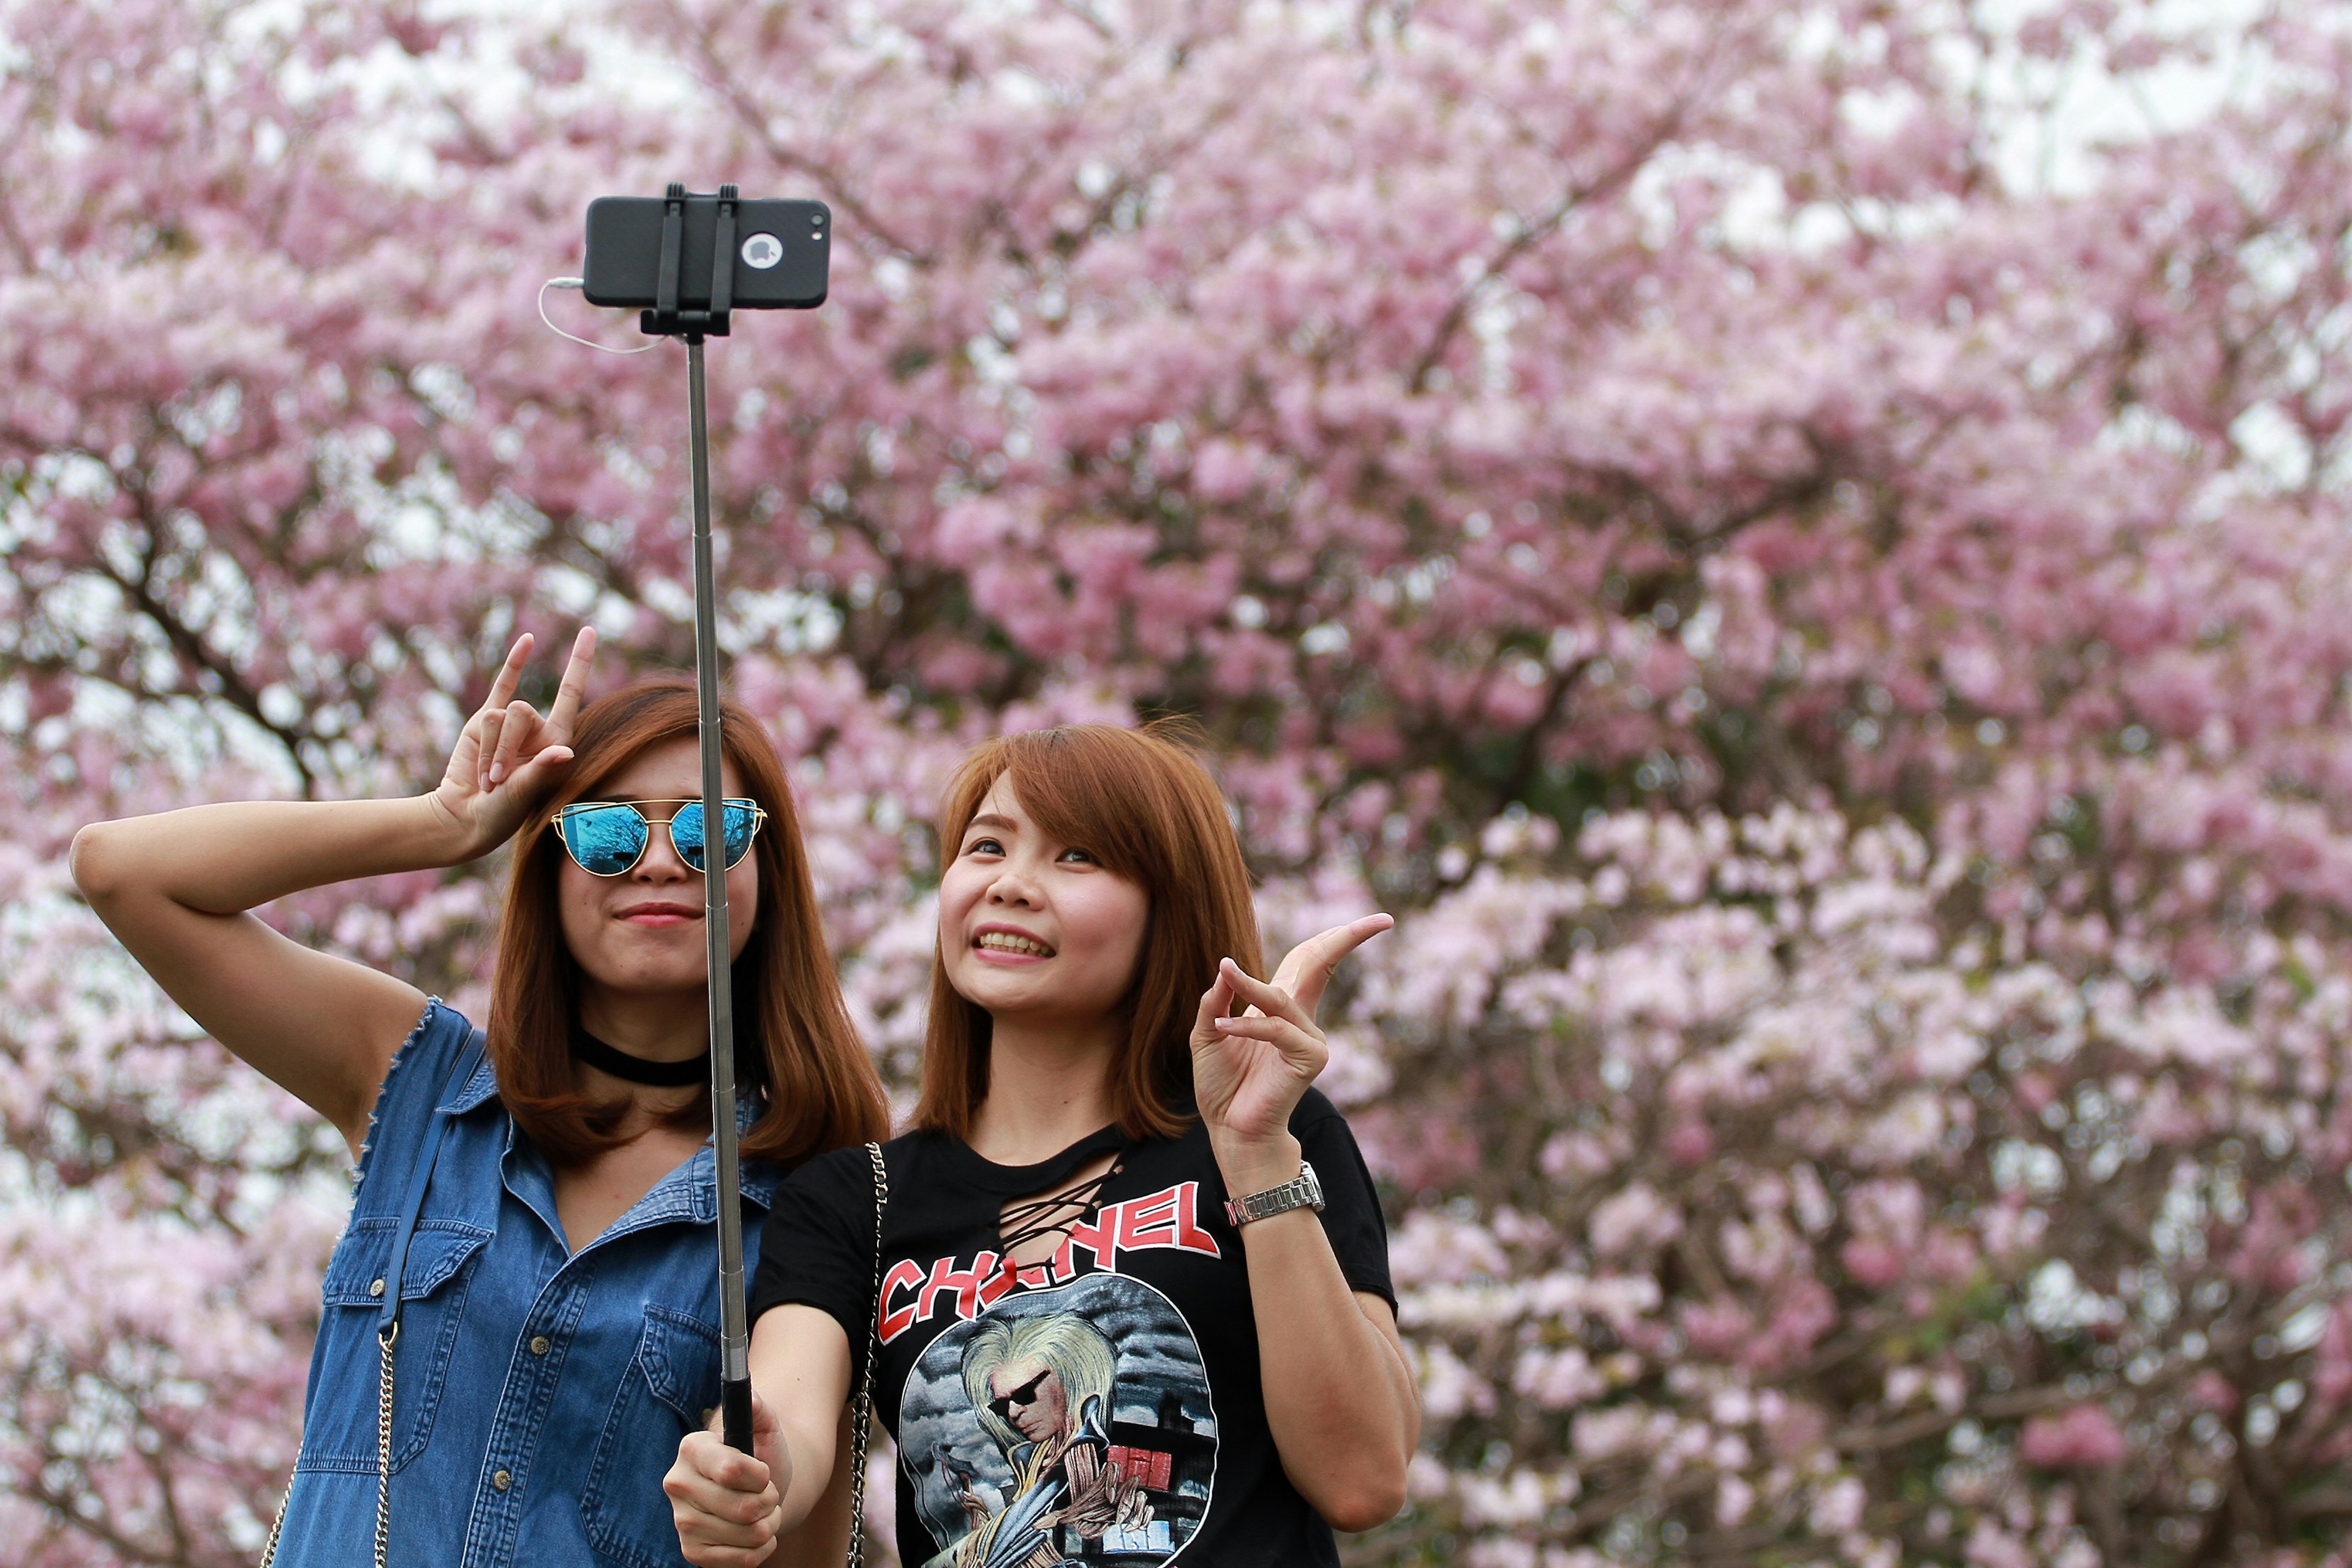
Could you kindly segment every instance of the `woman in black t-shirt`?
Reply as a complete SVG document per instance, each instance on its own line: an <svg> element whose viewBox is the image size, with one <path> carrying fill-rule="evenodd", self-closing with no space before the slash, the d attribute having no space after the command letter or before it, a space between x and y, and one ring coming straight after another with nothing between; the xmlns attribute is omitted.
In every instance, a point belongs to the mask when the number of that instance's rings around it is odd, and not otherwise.
<svg viewBox="0 0 2352 1568"><path fill-rule="evenodd" d="M756 1458L732 1452L708 1432L688 1436L667 1481L688 1560L709 1568L755 1568L824 1493L847 1428L845 1408L873 1351L875 1409L898 1442L898 1547L908 1568L1046 1568L1078 1563L1337 1564L1331 1529L1370 1529L1400 1508L1420 1416L1397 1331L1382 1223L1369 1175L1342 1117L1310 1084L1328 1057L1313 1011L1339 960L1391 922L1372 915L1305 942L1265 983L1246 873L1223 799L1199 761L1163 733L1079 725L998 740L968 759L943 802L940 940L916 1131L884 1146L890 1196L876 1256L874 1171L863 1150L813 1160L779 1194L766 1226L752 1302Z"/></svg>

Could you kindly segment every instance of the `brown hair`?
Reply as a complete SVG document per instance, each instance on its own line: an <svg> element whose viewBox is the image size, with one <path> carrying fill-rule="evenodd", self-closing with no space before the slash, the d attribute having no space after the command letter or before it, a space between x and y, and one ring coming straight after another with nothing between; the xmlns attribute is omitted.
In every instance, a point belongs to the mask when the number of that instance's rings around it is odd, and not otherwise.
<svg viewBox="0 0 2352 1568"><path fill-rule="evenodd" d="M1174 1136L1188 1124L1192 1084L1189 1037L1200 997L1213 983L1221 958L1230 956L1252 975L1263 976L1259 935L1242 851L1219 788L1192 749L1190 726L1163 721L1139 731L1101 725L1074 725L999 738L980 745L961 764L944 795L938 823L942 862L958 853L962 835L991 788L1008 774L1021 803L1043 830L1064 843L1086 847L1108 869L1140 884L1148 897L1147 927L1135 978L1123 1003L1128 1030L1110 1071L1109 1091L1116 1121L1130 1137ZM941 953L935 959L917 1126L968 1138L975 1110L988 1092L992 1021L987 1012L951 989Z"/></svg>
<svg viewBox="0 0 2352 1568"><path fill-rule="evenodd" d="M753 844L761 889L752 931L731 971L739 1083L765 1101L740 1145L744 1157L790 1163L887 1134L887 1102L870 1060L855 1035L825 946L803 841L782 762L766 732L751 714L729 700L721 706L723 743L744 790L768 815ZM629 1101L597 1101L573 1089L570 1062L580 973L562 932L557 898L561 840L551 823L559 807L588 797L646 749L697 734L697 699L690 683L662 678L634 683L587 706L575 725L572 764L555 795L535 812L516 837L512 876L504 910L488 1037L502 1103L521 1128L557 1165L574 1164L617 1145ZM710 1124L708 1089L667 1121L687 1131Z"/></svg>

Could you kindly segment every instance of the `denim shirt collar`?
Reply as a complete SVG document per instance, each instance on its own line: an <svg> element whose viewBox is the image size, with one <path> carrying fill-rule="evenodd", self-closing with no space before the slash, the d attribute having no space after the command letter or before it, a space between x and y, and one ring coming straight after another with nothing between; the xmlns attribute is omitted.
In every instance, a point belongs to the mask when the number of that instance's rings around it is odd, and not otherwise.
<svg viewBox="0 0 2352 1568"><path fill-rule="evenodd" d="M486 1056L474 1073L465 1083L447 1093L436 1107L436 1111L455 1115L464 1115L475 1110L496 1092L496 1081L492 1068Z"/></svg>

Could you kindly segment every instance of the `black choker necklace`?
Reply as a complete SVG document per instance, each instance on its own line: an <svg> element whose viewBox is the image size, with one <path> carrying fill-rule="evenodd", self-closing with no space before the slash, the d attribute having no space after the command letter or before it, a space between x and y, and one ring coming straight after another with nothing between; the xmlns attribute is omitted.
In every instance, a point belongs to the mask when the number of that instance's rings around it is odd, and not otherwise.
<svg viewBox="0 0 2352 1568"><path fill-rule="evenodd" d="M674 1061L656 1060L624 1052L575 1026L572 1035L572 1050L576 1058L610 1076L636 1084L666 1088L686 1087L708 1081L709 1071L709 1050L692 1058Z"/></svg>

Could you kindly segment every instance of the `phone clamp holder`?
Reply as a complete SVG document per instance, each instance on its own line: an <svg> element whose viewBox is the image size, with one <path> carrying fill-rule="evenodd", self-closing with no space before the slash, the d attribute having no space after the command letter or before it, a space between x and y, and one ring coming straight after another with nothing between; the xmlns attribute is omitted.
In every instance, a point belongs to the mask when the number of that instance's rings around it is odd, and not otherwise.
<svg viewBox="0 0 2352 1568"><path fill-rule="evenodd" d="M691 346L706 336L730 335L740 197L738 185L725 183L719 187L716 234L709 309L700 310L681 310L679 305L687 187L674 181L667 185L656 306L640 313L640 331L650 335L684 337Z"/></svg>

